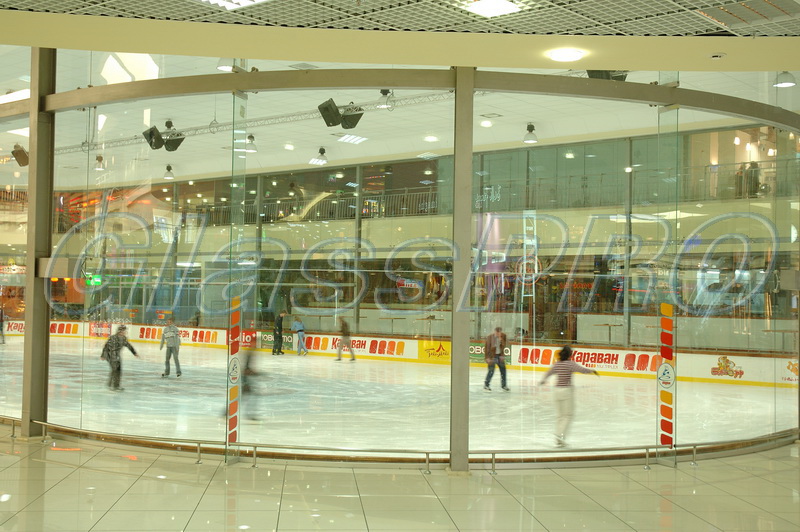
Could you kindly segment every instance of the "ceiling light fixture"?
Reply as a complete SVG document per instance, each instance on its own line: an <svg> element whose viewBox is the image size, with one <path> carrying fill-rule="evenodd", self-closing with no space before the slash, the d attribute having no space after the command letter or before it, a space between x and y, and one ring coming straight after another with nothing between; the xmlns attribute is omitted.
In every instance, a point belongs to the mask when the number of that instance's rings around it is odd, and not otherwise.
<svg viewBox="0 0 800 532"><path fill-rule="evenodd" d="M480 122L480 126L485 128L489 128L493 126L493 122L490 120L484 120Z"/></svg>
<svg viewBox="0 0 800 532"><path fill-rule="evenodd" d="M517 12L521 11L521 8L514 3L507 0L476 0L467 4L463 9L484 17L489 18Z"/></svg>
<svg viewBox="0 0 800 532"><path fill-rule="evenodd" d="M167 180L173 180L174 178L173 167L169 164L166 165L166 170L163 177Z"/></svg>
<svg viewBox="0 0 800 532"><path fill-rule="evenodd" d="M219 7L228 10L232 10L239 9L245 7L268 1L269 0L197 0L197 1Z"/></svg>
<svg viewBox="0 0 800 532"><path fill-rule="evenodd" d="M369 139L355 135L350 134L346 134L336 139L340 142L348 143L353 144L359 144Z"/></svg>
<svg viewBox="0 0 800 532"><path fill-rule="evenodd" d="M97 155L96 158L95 170L98 171L103 171L104 169L104 159L102 155Z"/></svg>
<svg viewBox="0 0 800 532"><path fill-rule="evenodd" d="M538 143L538 137L534 131L536 129L532 123L527 123L527 133L523 137L522 142L526 144L533 144Z"/></svg>
<svg viewBox="0 0 800 532"><path fill-rule="evenodd" d="M326 152L325 148L321 147L320 146L318 155L309 160L309 164L322 166L328 163L328 159L325 154Z"/></svg>
<svg viewBox="0 0 800 532"><path fill-rule="evenodd" d="M551 60L559 62L573 62L582 59L587 53L586 51L574 48L559 48L546 51L545 54Z"/></svg>
<svg viewBox="0 0 800 532"><path fill-rule="evenodd" d="M425 136L423 140L427 142L436 142L440 139L436 136L432 135L427 135L429 136Z"/></svg>
<svg viewBox="0 0 800 532"><path fill-rule="evenodd" d="M796 79L789 71L784 71L778 74L773 84L773 87L781 88L785 88L792 87L796 85Z"/></svg>
<svg viewBox="0 0 800 532"><path fill-rule="evenodd" d="M245 146L245 152L248 153L257 153L258 151L255 141L254 135L250 134L247 138Z"/></svg>
<svg viewBox="0 0 800 532"><path fill-rule="evenodd" d="M395 98L392 90L386 89L381 89L380 91L381 97L377 106L378 109L385 109L389 111L393 111L395 104Z"/></svg>
<svg viewBox="0 0 800 532"><path fill-rule="evenodd" d="M285 143L283 147L284 147L285 150L292 151L296 148L295 147L292 143Z"/></svg>
<svg viewBox="0 0 800 532"><path fill-rule="evenodd" d="M29 162L29 155L27 151L19 144L15 144L13 149L11 153L13 157L19 166L23 167L28 166Z"/></svg>

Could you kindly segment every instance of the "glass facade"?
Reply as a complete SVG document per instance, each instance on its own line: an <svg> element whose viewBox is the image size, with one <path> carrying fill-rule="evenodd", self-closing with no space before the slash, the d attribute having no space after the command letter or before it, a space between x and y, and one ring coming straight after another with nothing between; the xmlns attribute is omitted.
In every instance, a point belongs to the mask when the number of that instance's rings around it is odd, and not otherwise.
<svg viewBox="0 0 800 532"><path fill-rule="evenodd" d="M451 430L468 430L470 451L550 448L556 421L550 400L555 391L539 383L565 344L572 346L575 362L599 372L605 381L633 383L622 396L611 396L618 386L575 376L581 404L626 430L597 439L588 423L575 428L575 439L597 449L754 438L796 429L798 420L797 319L798 140L792 131L706 112L545 95L476 91L471 176L455 175L455 100L447 90L396 89L391 110L377 89L303 88L136 99L56 112L51 256L68 260L71 274L44 277L51 309L49 376L60 385L49 394L48 422L70 427L146 437L253 443L288 448L320 446L362 450L386 448L386 433L395 449L447 450ZM216 60L202 58L182 65L180 58L63 51L57 77L59 91L83 84L115 84L210 72ZM22 334L24 295L26 188L24 169L10 159L0 169L4 189L0 206L8 230L0 248L4 270L0 289L10 345ZM105 390L153 379L150 400L174 402L175 409L157 408L158 418L143 422L144 403L130 422L113 422L109 413L120 396ZM457 356L470 358L469 389L470 427L450 427L450 364ZM18 417L23 352L6 348L2 415ZM140 361L123 351L121 384L114 381L99 354L122 325ZM180 362L198 384L176 388L171 379L182 372L172 359L164 362L165 327L172 321L180 328ZM500 111L516 108L564 117L536 128L539 144L522 144L527 114L505 125ZM470 314L469 352L453 352L452 316L459 311ZM286 372L271 357L305 352L326 364ZM498 354L497 327L505 334L504 371L498 366L486 391L486 359ZM454 254L470 254L472 266L464 287L453 283ZM453 227L467 223L472 231L472 250L454 249ZM26 119L4 121L5 137L28 126ZM470 205L471 220L454 220L454 205ZM471 198L461 192L461 179L471 179ZM662 84L679 78L677 73L660 73ZM419 387L417 365L431 384ZM286 406L304 404L303 416Z"/></svg>

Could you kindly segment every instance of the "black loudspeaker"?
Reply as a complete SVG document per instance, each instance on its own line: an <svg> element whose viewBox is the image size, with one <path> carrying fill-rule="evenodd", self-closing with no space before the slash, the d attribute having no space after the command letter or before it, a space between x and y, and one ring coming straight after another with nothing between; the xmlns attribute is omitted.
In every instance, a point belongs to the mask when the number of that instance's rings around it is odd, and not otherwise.
<svg viewBox="0 0 800 532"><path fill-rule="evenodd" d="M586 70L587 74L589 78L594 79L599 79L619 81L625 81L627 77L627 71L617 71L595 70Z"/></svg>
<svg viewBox="0 0 800 532"><path fill-rule="evenodd" d="M28 166L29 162L29 156L27 151L23 147L16 143L11 153L14 158L20 167Z"/></svg>
<svg viewBox="0 0 800 532"><path fill-rule="evenodd" d="M164 146L164 140L161 135L156 126L153 126L143 132L143 136L148 143L151 149L155 150L159 149Z"/></svg>
<svg viewBox="0 0 800 532"><path fill-rule="evenodd" d="M328 127L332 127L342 123L342 116L333 99L329 99L318 106L318 109Z"/></svg>
<svg viewBox="0 0 800 532"><path fill-rule="evenodd" d="M181 133L176 133L168 137L164 142L164 146L166 151L176 151L181 144L185 140L185 136Z"/></svg>
<svg viewBox="0 0 800 532"><path fill-rule="evenodd" d="M350 129L355 128L357 124L363 115L363 109L359 107L348 107L342 115L341 122L343 129Z"/></svg>

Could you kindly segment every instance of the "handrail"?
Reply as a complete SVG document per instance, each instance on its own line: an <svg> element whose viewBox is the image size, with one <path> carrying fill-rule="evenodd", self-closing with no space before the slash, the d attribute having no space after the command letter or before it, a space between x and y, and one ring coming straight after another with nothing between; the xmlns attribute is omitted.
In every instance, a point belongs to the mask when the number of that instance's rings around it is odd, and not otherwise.
<svg viewBox="0 0 800 532"><path fill-rule="evenodd" d="M76 432L87 435L101 436L119 438L134 438L138 440L151 441L167 443L184 443L196 445L197 451L197 457L196 464L201 464L201 445L214 445L224 447L225 441L170 438L144 436L125 434L104 432L81 429L45 422L34 420L32 422L44 427L44 432L42 436L42 441L45 442L47 438L47 429L54 429L56 430L61 429L72 432Z"/></svg>
<svg viewBox="0 0 800 532"><path fill-rule="evenodd" d="M12 432L10 436L12 438L16 438L16 426L18 423L21 427L21 419L12 417L4 416L0 416L0 420L4 423L9 420L12 427Z"/></svg>
<svg viewBox="0 0 800 532"><path fill-rule="evenodd" d="M650 451L664 449L693 448L691 465L696 466L696 452L698 447L729 445L739 443L751 444L763 441L775 441L800 433L796 428L790 430L745 440L732 440L702 443L641 445L635 446L596 448L529 449L481 450L468 451L467 455L491 455L491 474L496 475L497 454L533 454L537 455L548 454L583 453L602 454L644 450L645 456L644 470L650 470ZM353 452L359 453L421 455L425 455L425 473L430 474L430 455L450 455L450 450L390 449L362 449L346 447L306 446L240 442L229 442L227 446L241 448L252 448L253 463L251 467L257 468L258 449L304 451ZM88 435L112 438L133 438L140 440L167 443L186 443L196 446L197 452L196 464L202 464L201 454L203 445L225 447L226 442L218 440L206 440L144 436L87 430L34 420L33 422L44 427L43 442L47 440L47 429L63 430ZM20 420L0 416L0 419ZM311 454L307 458L314 458Z"/></svg>
<svg viewBox="0 0 800 532"><path fill-rule="evenodd" d="M491 455L491 461L492 467L490 473L492 475L496 475L496 455L501 454L561 454L568 451L571 453L594 453L601 452L606 453L611 452L632 451L645 450L645 470L650 470L649 462L650 456L650 449L672 448L673 446L666 444L655 445L621 447L599 448L572 448L546 449L533 451L529 450L498 450L476 451L468 451L468 455L479 454L486 454Z"/></svg>

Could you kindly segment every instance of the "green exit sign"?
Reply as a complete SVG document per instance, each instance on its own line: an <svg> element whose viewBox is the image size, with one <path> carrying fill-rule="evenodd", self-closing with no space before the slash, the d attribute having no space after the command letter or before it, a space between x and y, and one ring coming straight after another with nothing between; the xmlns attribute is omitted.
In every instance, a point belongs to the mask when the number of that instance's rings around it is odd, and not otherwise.
<svg viewBox="0 0 800 532"><path fill-rule="evenodd" d="M87 276L86 283L88 286L97 286L102 285L102 275L92 275L88 277Z"/></svg>

